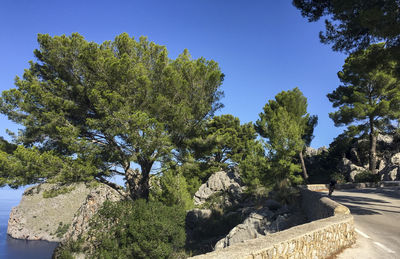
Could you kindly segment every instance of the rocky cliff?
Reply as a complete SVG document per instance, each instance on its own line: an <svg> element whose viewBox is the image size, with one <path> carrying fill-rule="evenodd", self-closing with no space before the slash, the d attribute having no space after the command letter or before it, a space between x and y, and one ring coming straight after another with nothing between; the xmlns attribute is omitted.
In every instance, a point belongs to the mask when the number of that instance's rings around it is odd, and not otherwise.
<svg viewBox="0 0 400 259"><path fill-rule="evenodd" d="M90 192L90 189L84 183L80 183L62 186L55 184L42 183L42 184L28 188L23 195L20 204L12 209L9 219L7 232L11 237L19 239L36 240L45 240L58 242L62 240L64 235L72 222L75 213L83 203Z"/></svg>
<svg viewBox="0 0 400 259"><path fill-rule="evenodd" d="M117 192L107 185L97 183L91 185L83 183L77 183L66 185L52 184L44 183L42 184L28 188L23 195L20 204L12 209L8 223L7 233L14 238L32 240L44 240L56 242L61 242L68 238L76 239L76 237L86 230L89 220L95 213L105 200L115 201L122 198Z"/></svg>

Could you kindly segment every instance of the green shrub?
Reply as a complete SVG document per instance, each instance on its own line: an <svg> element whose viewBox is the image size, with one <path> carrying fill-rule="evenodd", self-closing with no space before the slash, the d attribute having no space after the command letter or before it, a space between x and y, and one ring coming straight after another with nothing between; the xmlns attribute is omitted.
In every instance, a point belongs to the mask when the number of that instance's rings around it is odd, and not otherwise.
<svg viewBox="0 0 400 259"><path fill-rule="evenodd" d="M282 204L292 204L296 202L300 194L299 193L298 189L295 188L291 186L291 184L290 180L282 180L275 185L273 192L272 198Z"/></svg>
<svg viewBox="0 0 400 259"><path fill-rule="evenodd" d="M62 187L55 187L48 190L45 190L43 193L43 198L52 198L57 196L63 194L69 193L75 189L75 187L74 186L70 187L64 186L60 186Z"/></svg>
<svg viewBox="0 0 400 259"><path fill-rule="evenodd" d="M57 229L55 233L53 234L55 235L59 238L62 238L66 232L67 232L70 225L71 224L64 224L61 222L60 221Z"/></svg>
<svg viewBox="0 0 400 259"><path fill-rule="evenodd" d="M89 236L93 237L91 256L93 258L173 258L175 254L180 252L183 248L185 244L185 212L182 207L176 206L169 207L159 202L153 201L138 200L133 203L128 201L114 203L106 202L95 217L91 220Z"/></svg>
<svg viewBox="0 0 400 259"><path fill-rule="evenodd" d="M346 179L344 175L340 173L336 173L338 172L331 174L330 178L333 180L335 180L338 184L342 184L346 182Z"/></svg>
<svg viewBox="0 0 400 259"><path fill-rule="evenodd" d="M359 183L364 182L379 182L380 180L379 176L378 174L374 174L371 172L367 170L363 171L365 172L360 173L355 176L355 182Z"/></svg>
<svg viewBox="0 0 400 259"><path fill-rule="evenodd" d="M174 172L171 170L167 170L161 176L156 179L150 194L152 200L159 201L168 206L179 206L187 210L191 210L194 206L192 197L188 191L188 186L185 177L178 172Z"/></svg>

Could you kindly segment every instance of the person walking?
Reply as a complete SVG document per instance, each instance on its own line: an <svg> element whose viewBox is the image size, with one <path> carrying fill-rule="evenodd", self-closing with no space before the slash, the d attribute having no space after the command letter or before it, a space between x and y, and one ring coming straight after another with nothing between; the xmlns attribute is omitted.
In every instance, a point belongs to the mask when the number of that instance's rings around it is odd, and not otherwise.
<svg viewBox="0 0 400 259"><path fill-rule="evenodd" d="M334 190L337 183L337 181L332 179L329 184L329 192L328 196L330 197L332 194Z"/></svg>

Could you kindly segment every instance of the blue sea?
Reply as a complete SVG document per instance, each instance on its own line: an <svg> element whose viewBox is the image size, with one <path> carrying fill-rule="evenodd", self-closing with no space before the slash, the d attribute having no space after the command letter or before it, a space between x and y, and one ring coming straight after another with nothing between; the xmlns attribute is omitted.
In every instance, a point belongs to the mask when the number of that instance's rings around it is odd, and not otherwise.
<svg viewBox="0 0 400 259"><path fill-rule="evenodd" d="M23 189L14 190L7 187L3 187L5 188L0 188L0 259L44 259L51 258L53 251L57 245L57 243L44 241L30 241L14 239L7 235L7 226L9 215L11 208L17 205L20 201L23 192L25 188Z"/></svg>

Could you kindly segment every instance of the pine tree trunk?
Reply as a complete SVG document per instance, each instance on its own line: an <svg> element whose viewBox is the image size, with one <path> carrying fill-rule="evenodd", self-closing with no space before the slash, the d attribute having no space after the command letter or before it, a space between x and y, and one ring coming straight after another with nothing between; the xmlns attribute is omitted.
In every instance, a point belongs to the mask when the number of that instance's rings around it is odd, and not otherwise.
<svg viewBox="0 0 400 259"><path fill-rule="evenodd" d="M369 146L370 150L369 151L369 170L374 174L376 174L376 137L374 127L374 123L373 117L370 117L370 129L369 140L370 138Z"/></svg>
<svg viewBox="0 0 400 259"><path fill-rule="evenodd" d="M304 160L302 152L302 149L299 154L300 159L301 163L302 170L303 172L303 176L306 183L307 181L309 176L308 176Z"/></svg>
<svg viewBox="0 0 400 259"><path fill-rule="evenodd" d="M134 200L140 199L140 198L148 200L149 196L150 183L149 182L150 178L150 174L151 168L153 163L149 162L151 163L142 163L141 166L141 172L137 169L133 170L132 169L128 169L125 174L125 177L127 184L128 189L130 193L131 198Z"/></svg>

